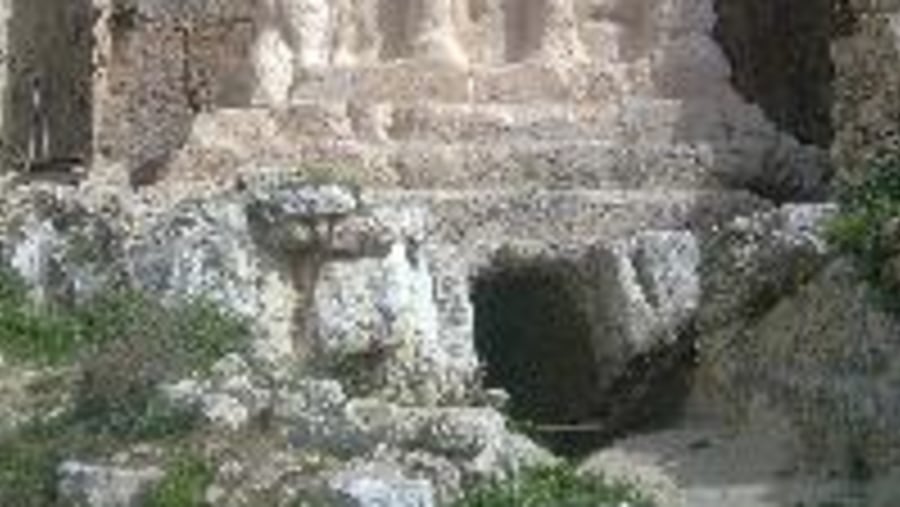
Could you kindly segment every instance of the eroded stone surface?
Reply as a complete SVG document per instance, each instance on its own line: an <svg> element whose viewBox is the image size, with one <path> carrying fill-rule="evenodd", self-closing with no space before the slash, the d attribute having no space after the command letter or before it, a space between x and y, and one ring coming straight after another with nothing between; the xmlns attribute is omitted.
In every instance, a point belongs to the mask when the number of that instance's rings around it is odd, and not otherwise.
<svg viewBox="0 0 900 507"><path fill-rule="evenodd" d="M154 467L139 469L132 469L109 466L92 465L68 460L59 466L60 484L60 492L63 498L76 504L88 507L138 507L142 501L142 495L146 494L152 486L163 478L163 471Z"/></svg>

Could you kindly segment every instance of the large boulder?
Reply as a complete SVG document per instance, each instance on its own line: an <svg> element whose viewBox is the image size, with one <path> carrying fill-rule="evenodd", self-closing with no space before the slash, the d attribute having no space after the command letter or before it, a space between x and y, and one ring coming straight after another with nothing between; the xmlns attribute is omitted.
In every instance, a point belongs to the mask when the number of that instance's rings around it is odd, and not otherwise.
<svg viewBox="0 0 900 507"><path fill-rule="evenodd" d="M649 231L597 248L589 260L600 280L595 281L599 294L601 328L595 336L600 343L594 344L600 354L622 360L675 342L698 308L700 301L700 282L699 273L701 257L697 239L690 231Z"/></svg>
<svg viewBox="0 0 900 507"><path fill-rule="evenodd" d="M762 406L780 412L792 420L804 443L810 459L845 472L861 467L867 470L885 470L900 464L900 443L895 430L900 421L900 409L894 395L900 369L900 348L896 339L900 334L900 319L878 308L866 287L859 284L858 276L847 262L837 261L756 320L728 326L702 338L709 354L705 358L707 380L716 384L712 389L742 410L756 410Z"/></svg>
<svg viewBox="0 0 900 507"><path fill-rule="evenodd" d="M384 506L407 507L432 507L436 505L434 489L431 483L424 479L411 479L404 476L402 471L386 466L372 463L343 471L336 474L327 482L335 506L346 507L377 507Z"/></svg>
<svg viewBox="0 0 900 507"><path fill-rule="evenodd" d="M136 468L127 468L112 466L94 465L73 461L68 461L61 464L58 471L60 478L59 488L62 498L80 507L140 507L143 498L155 484L162 480L164 472L156 467Z"/></svg>
<svg viewBox="0 0 900 507"><path fill-rule="evenodd" d="M830 219L836 215L836 206L825 204L787 205L775 209L765 210L746 216L740 216L709 232L703 237L702 289L703 299L699 314L699 326L703 329L712 329L738 319L752 319L766 312L783 296L790 293L824 267L833 253L825 236L825 230Z"/></svg>

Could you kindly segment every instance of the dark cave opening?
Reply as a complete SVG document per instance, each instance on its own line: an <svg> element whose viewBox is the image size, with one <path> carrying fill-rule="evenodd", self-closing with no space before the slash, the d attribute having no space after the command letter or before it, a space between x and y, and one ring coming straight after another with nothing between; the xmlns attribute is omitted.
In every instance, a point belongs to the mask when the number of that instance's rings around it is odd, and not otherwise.
<svg viewBox="0 0 900 507"><path fill-rule="evenodd" d="M593 346L598 326L592 321L584 288L578 282L577 271L565 263L540 262L489 271L475 280L472 296L475 309L475 346L484 367L484 385L489 388L501 388L509 394L507 413L527 434L552 451L563 456L582 457L624 436L671 427L679 421L690 392L692 373L695 362L693 342L689 333L678 342L635 357L623 365L610 365L608 372L597 361Z"/></svg>
<svg viewBox="0 0 900 507"><path fill-rule="evenodd" d="M715 36L732 65L732 79L736 88L746 99L759 105L773 122L805 143L828 147L834 138L832 115L834 70L831 55L831 41L839 20L835 20L837 0L810 0L802 3L794 0L716 0L718 20Z"/></svg>

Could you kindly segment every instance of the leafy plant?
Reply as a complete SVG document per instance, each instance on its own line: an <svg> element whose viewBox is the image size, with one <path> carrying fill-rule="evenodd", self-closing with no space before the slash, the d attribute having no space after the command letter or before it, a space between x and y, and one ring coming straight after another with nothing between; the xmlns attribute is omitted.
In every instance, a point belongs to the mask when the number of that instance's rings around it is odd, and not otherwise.
<svg viewBox="0 0 900 507"><path fill-rule="evenodd" d="M625 505L632 507L653 507L654 503L628 484L613 482L600 478L580 475L568 465L528 469L512 480L492 483L467 491L462 499L456 502L455 507L618 507Z"/></svg>
<svg viewBox="0 0 900 507"><path fill-rule="evenodd" d="M180 456L166 473L162 481L150 491L144 503L144 507L199 507L206 505L204 493L214 478L213 472L205 461L197 455Z"/></svg>
<svg viewBox="0 0 900 507"><path fill-rule="evenodd" d="M900 309L900 281L884 272L889 261L896 253L897 245L892 243L899 239L888 234L891 223L896 223L900 232L900 192L900 154L881 154L872 160L862 180L844 182L839 193L841 211L828 227L828 237L838 250L852 257L863 278L875 289L881 301L894 309Z"/></svg>

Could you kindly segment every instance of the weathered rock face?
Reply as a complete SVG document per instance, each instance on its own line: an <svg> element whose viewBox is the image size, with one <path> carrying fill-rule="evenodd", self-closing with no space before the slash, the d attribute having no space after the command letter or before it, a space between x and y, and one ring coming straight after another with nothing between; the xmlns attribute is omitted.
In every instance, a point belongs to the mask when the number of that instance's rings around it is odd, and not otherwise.
<svg viewBox="0 0 900 507"><path fill-rule="evenodd" d="M836 131L834 153L837 164L851 175L858 175L866 158L883 149L897 148L899 135L897 118L900 112L900 75L897 70L900 56L900 7L894 2L841 1L838 31L832 50L836 70L834 120Z"/></svg>
<svg viewBox="0 0 900 507"><path fill-rule="evenodd" d="M738 219L711 234L705 242L704 302L699 315L700 370L698 388L713 400L710 405L724 408L741 419L773 411L790 421L808 461L844 473L883 473L898 465L896 430L897 405L888 394L895 386L897 318L879 308L848 261L836 260L822 234L834 209L827 206L786 206L781 209Z"/></svg>
<svg viewBox="0 0 900 507"><path fill-rule="evenodd" d="M536 184L563 187L778 189L784 195L814 196L827 176L822 155L780 132L756 108L740 99L731 89L729 65L713 36L716 17L712 2L544 0L490 4L445 0L389 2L373 0L268 0L231 5L217 2L114 2L79 0L76 8L96 15L87 18L51 9L35 9L92 45L48 50L67 63L11 74L10 88L16 98L7 109L15 147L24 152L44 134L35 118L48 110L28 97L31 75L78 85L77 93L54 88L52 110L78 111L58 116L75 125L68 130L50 125L51 144L77 144L79 149L54 148L48 157L73 156L96 161L92 178L150 183L167 176L176 180L231 176L264 161L308 167L323 163L346 166L347 177L384 186L421 187ZM12 55L22 54L44 25L29 22L31 10L17 4L8 12L17 31L8 35Z"/></svg>
<svg viewBox="0 0 900 507"><path fill-rule="evenodd" d="M58 471L60 478L60 493L63 499L74 504L92 507L138 507L151 487L163 478L163 471L154 467L146 467L142 469L133 469L121 467L93 465L72 461L61 464Z"/></svg>

